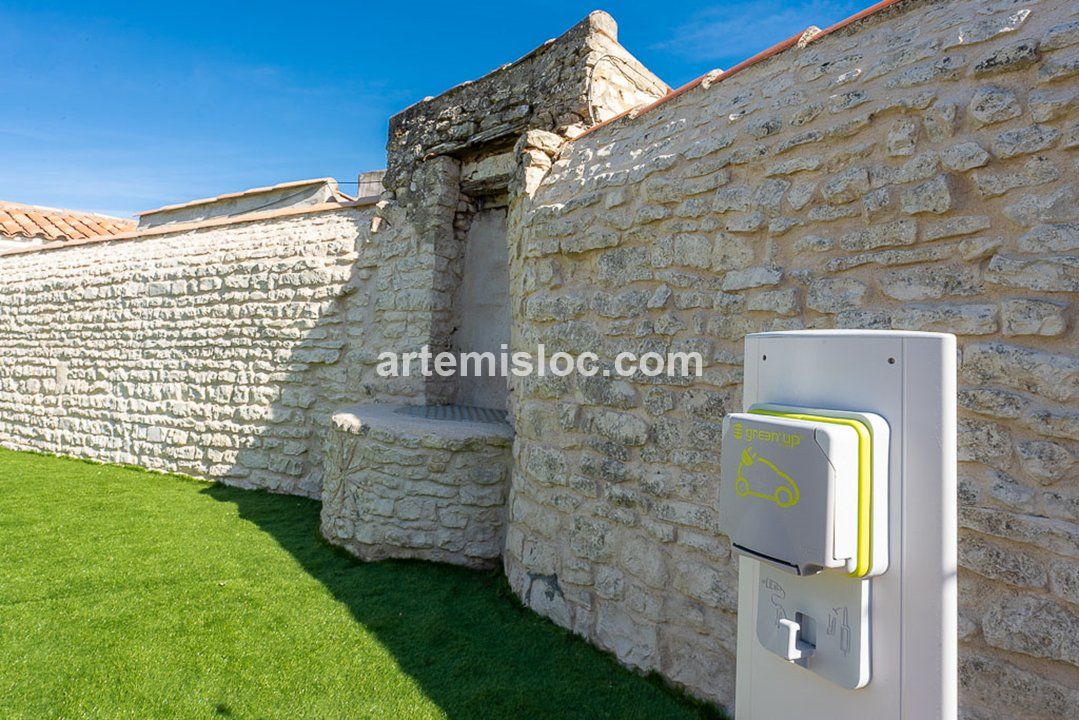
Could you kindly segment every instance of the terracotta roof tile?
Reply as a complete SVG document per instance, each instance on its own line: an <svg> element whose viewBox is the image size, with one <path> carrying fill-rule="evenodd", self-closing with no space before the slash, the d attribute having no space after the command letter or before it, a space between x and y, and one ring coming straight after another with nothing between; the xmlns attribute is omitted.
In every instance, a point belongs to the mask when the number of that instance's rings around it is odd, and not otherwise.
<svg viewBox="0 0 1079 720"><path fill-rule="evenodd" d="M0 233L7 237L11 237L17 234L21 231L21 227L9 214L0 211Z"/></svg>
<svg viewBox="0 0 1079 720"><path fill-rule="evenodd" d="M10 238L40 239L50 241L79 240L94 237L116 235L132 231L136 223L130 220L84 212L65 210L0 201L0 236Z"/></svg>

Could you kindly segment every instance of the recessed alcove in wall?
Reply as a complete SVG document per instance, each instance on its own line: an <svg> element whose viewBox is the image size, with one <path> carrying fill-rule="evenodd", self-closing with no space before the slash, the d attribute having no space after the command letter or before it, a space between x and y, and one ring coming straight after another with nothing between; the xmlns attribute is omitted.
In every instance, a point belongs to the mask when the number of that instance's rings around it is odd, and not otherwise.
<svg viewBox="0 0 1079 720"><path fill-rule="evenodd" d="M475 209L464 237L461 261L461 277L453 295L451 350L460 357L462 353L492 353L497 360L510 339L509 259L506 228L507 206L504 195L482 197L475 201ZM507 378L496 374L475 375L473 364L468 375L458 374L454 400L455 404L507 410L508 390Z"/></svg>

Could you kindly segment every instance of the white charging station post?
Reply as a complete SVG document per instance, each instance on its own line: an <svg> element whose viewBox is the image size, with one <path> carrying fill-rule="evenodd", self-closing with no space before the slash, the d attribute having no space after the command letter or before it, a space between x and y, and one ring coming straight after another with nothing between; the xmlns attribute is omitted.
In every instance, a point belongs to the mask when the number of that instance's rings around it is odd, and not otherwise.
<svg viewBox="0 0 1079 720"><path fill-rule="evenodd" d="M953 720L957 717L956 576L956 347L952 334L840 330L763 333L746 336L743 413L725 418L721 521L739 555L736 720L775 720L789 716L812 720Z"/></svg>

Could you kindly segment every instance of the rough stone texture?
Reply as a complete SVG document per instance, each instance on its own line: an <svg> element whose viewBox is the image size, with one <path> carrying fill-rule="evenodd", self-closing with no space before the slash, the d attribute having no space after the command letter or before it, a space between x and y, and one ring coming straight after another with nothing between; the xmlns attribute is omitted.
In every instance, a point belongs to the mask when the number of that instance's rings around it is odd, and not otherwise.
<svg viewBox="0 0 1079 720"><path fill-rule="evenodd" d="M400 214L418 238L420 251L416 261L430 276L425 342L435 352L454 350L455 316L454 301L462 284L465 240L478 206L472 201L479 196L486 200L505 195L516 168L515 156L508 152L525 133L538 138L552 130L571 135L626 110L655 100L670 89L617 43L617 25L609 15L597 10L558 38L548 42L517 61L504 66L475 81L463 83L442 94L413 105L391 118L384 180L386 202ZM425 383L425 400L430 403L452 403L460 394L459 382L434 376ZM599 232L584 238L565 238L566 248L581 252L610 243L610 232ZM553 136L559 145L563 137Z"/></svg>
<svg viewBox="0 0 1079 720"><path fill-rule="evenodd" d="M1079 46L1079 34L1065 29L1069 6L1054 0L1015 7L1005 2L911 2L705 87L698 87L636 118L621 120L564 145L546 173L531 177L514 200L510 230L513 296L543 314L515 311L514 346L525 348L557 336L568 322L609 362L617 352L701 348L707 361L704 377L690 382L661 378L517 383L516 452L504 563L512 587L526 604L644 671L655 670L696 694L729 705L733 700L736 574L727 539L717 529L720 417L740 404L742 335L753 331L837 327L905 328L956 332L961 346L961 649L963 714L970 718L1076 718L1075 594L1079 543L1079 484L1075 480L1079 365L1074 326L1077 284L1075 159L1061 146L1077 120L1073 85L1056 77ZM603 314L580 310L600 302Z"/></svg>
<svg viewBox="0 0 1079 720"><path fill-rule="evenodd" d="M434 98L426 99L391 117L385 186L394 191L407 188L416 165L433 156L450 155L459 157L483 147L510 146L528 129L565 132L569 128L583 129L630 108L655 100L670 89L617 43L617 25L609 14L597 10L557 39L548 42L517 61L500 68L475 81L466 82Z"/></svg>
<svg viewBox="0 0 1079 720"><path fill-rule="evenodd" d="M907 0L834 32L582 136L584 128L661 94L666 88L616 45L611 18L599 13L519 61L408 109L392 120L384 199L375 210L344 209L0 259L0 439L6 445L132 463L302 494L326 493L325 533L365 557L399 553L462 562L489 562L499 546L510 585L527 605L641 670L654 670L699 697L733 703L736 578L729 542L718 530L719 419L740 406L742 337L753 331L837 327L936 329L957 332L960 345L960 560L961 699L963 718L1076 718L1079 701L1074 623L1079 582L1079 484L1075 480L1079 368L1074 319L1079 283L1075 76L1079 29L1065 0L1035 2ZM607 363L620 351L697 350L707 360L703 378L511 378L510 411L516 431L509 496L465 469L504 461L505 447L461 446L421 433L363 429L350 420L330 430L329 415L347 401L441 403L454 398L453 381L375 378L375 352L451 347L454 294L462 280L462 244L483 200L506 200L513 350L594 351Z"/></svg>
<svg viewBox="0 0 1079 720"><path fill-rule="evenodd" d="M400 405L358 406L335 414L327 444L325 480L322 491L322 532L327 539L345 547L362 559L411 558L439 561L471 567L496 567L503 545L505 509L511 459L512 432L507 424L422 419L399 414Z"/></svg>
<svg viewBox="0 0 1079 720"><path fill-rule="evenodd" d="M400 400L423 404L451 403L458 391L457 382L438 377L379 378L373 371L380 351L449 350L453 345L455 298L461 285L466 238L478 205L468 193L503 197L518 164L510 149L522 133L553 149L564 139L532 128L558 128L567 134L659 97L669 89L616 42L617 26L608 14L596 11L559 38L480 79L413 106L392 118L384 199L375 208L333 210L256 222L226 216L253 211L251 197L266 195L277 203L310 204L330 199L331 184L320 181L238 194L153 213L146 225L151 234L122 244L95 244L0 259L0 340L5 362L0 368L0 441L11 447L57 452L191 474L241 485L318 496L322 477L322 442L334 408L357 401ZM167 232L159 215L170 221L211 221L210 225Z"/></svg>
<svg viewBox="0 0 1079 720"><path fill-rule="evenodd" d="M318 496L322 474L322 442L333 407L361 398L422 400L423 388L412 379L385 380L374 373L378 346L423 336L414 314L425 309L429 276L416 272L411 256L416 246L397 219L371 234L374 207L323 211L0 258L0 348L0 439L6 447L52 452L196 475L240 486Z"/></svg>

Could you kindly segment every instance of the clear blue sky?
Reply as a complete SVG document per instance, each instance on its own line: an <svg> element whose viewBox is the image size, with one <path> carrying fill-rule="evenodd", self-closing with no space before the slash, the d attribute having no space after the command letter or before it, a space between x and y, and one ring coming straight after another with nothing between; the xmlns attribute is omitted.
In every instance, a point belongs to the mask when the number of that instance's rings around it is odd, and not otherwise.
<svg viewBox="0 0 1079 720"><path fill-rule="evenodd" d="M455 3L451 2L220 2L0 0L0 199L126 215L160 205L289 180L326 176L354 182L357 172L383 167L387 117L412 103L513 60L574 24L595 8L609 11L619 23L621 43L673 87L715 67L728 67L812 24L824 27L857 12L873 0L752 0L732 2L631 2L613 1Z"/></svg>

